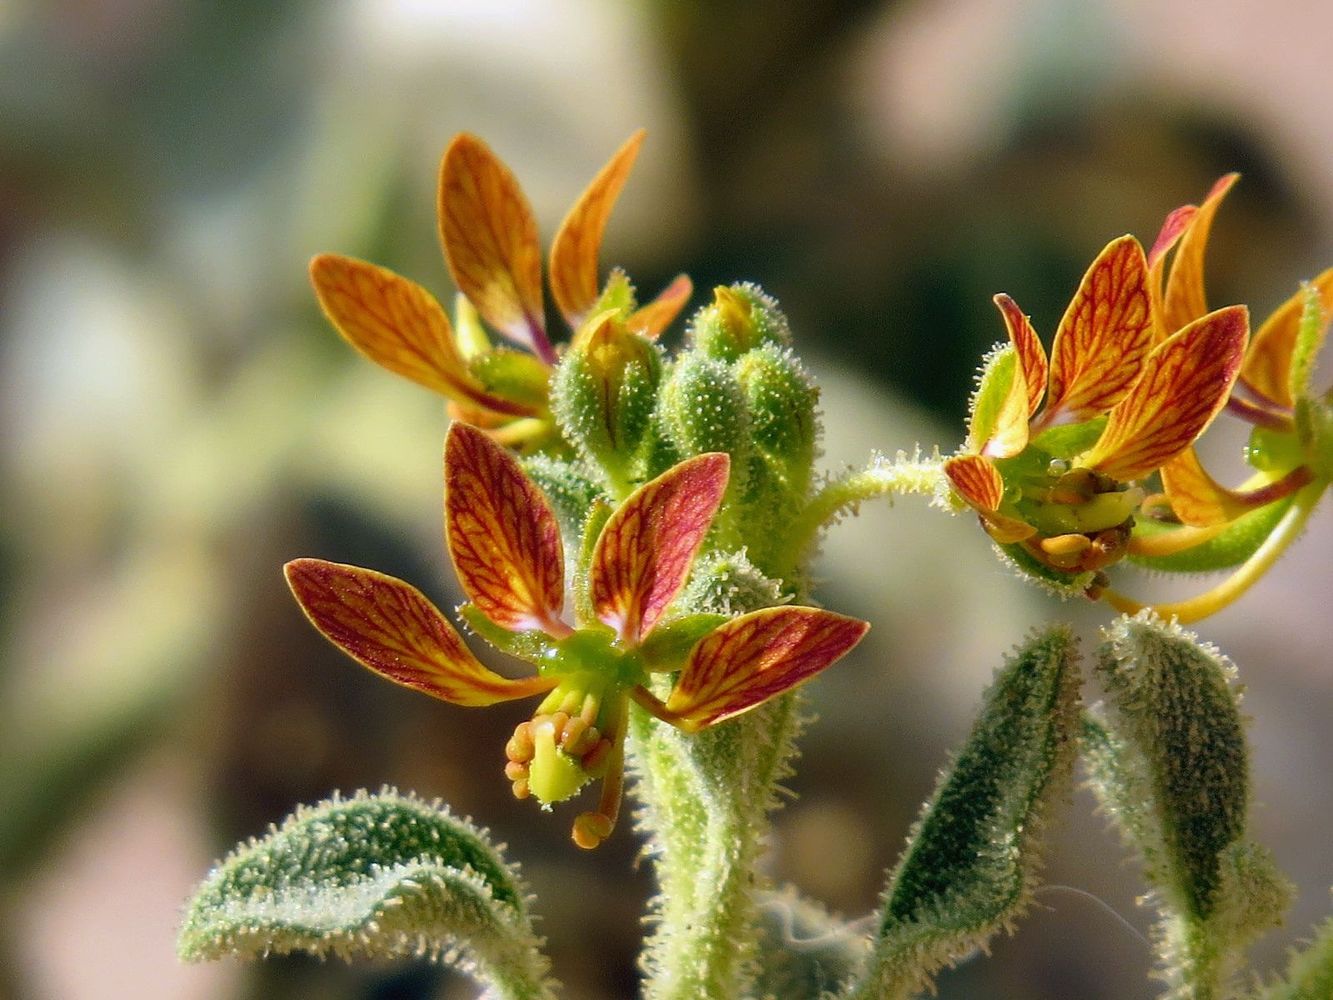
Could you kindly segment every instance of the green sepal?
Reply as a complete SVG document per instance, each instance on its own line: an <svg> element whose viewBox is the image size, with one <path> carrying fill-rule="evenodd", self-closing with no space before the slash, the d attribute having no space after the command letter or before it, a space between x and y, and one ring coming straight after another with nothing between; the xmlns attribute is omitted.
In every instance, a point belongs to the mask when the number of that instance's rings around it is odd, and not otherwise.
<svg viewBox="0 0 1333 1000"><path fill-rule="evenodd" d="M1317 478L1326 481L1333 480L1333 407L1328 400L1314 397L1307 397L1297 400L1294 413L1299 439L1309 457L1310 465Z"/></svg>
<svg viewBox="0 0 1333 1000"><path fill-rule="evenodd" d="M994 545L1002 559L1022 575L1048 592L1062 599L1084 596L1096 577L1096 573L1091 571L1066 573L1040 562L1019 543Z"/></svg>
<svg viewBox="0 0 1333 1000"><path fill-rule="evenodd" d="M728 615L704 612L685 615L657 625L641 645L639 651L643 659L645 669L652 672L678 671L697 642L729 619Z"/></svg>
<svg viewBox="0 0 1333 1000"><path fill-rule="evenodd" d="M1007 660L983 698L982 708L969 736L915 826L906 851L890 879L877 938L865 976L848 995L864 1000L906 997L927 986L936 970L982 946L1000 930L1007 930L1029 903L1040 865L1040 835L1051 803L1066 797L1076 744L1080 682L1076 641L1068 627L1055 626L1033 635Z"/></svg>
<svg viewBox="0 0 1333 1000"><path fill-rule="evenodd" d="M473 603L464 603L457 608L457 613L471 632L502 652L536 665L546 662L556 653L557 643L539 629L513 632L496 625Z"/></svg>
<svg viewBox="0 0 1333 1000"><path fill-rule="evenodd" d="M699 310L692 319L687 330L687 342L693 350L709 357L729 362L737 360L748 351L766 344L787 348L792 342L792 335L786 318L773 299L751 282L715 287L713 302Z"/></svg>
<svg viewBox="0 0 1333 1000"><path fill-rule="evenodd" d="M731 366L703 354L690 352L680 357L662 386L659 404L659 423L677 452L686 457L709 452L727 452L731 459L728 487L719 523L735 516L735 501L745 495L748 469L753 447L749 415L744 396Z"/></svg>
<svg viewBox="0 0 1333 1000"><path fill-rule="evenodd" d="M546 406L550 371L544 363L531 354L502 347L495 347L473 357L468 364L470 372L480 381L487 391L503 398L536 407Z"/></svg>
<svg viewBox="0 0 1333 1000"><path fill-rule="evenodd" d="M765 345L747 353L736 363L735 370L749 414L754 442L759 455L772 467L790 497L799 500L805 497L810 483L818 433L817 406L819 393L808 373L791 350Z"/></svg>
<svg viewBox="0 0 1333 1000"><path fill-rule="evenodd" d="M983 360L977 387L971 399L968 438L969 449L979 453L990 440L996 430L999 415L1013 388L1015 378L1020 376L1017 352L1013 345L997 345Z"/></svg>
<svg viewBox="0 0 1333 1000"><path fill-rule="evenodd" d="M605 500L598 498L589 508L580 529L578 546L576 550L576 565L572 577L567 573L566 578L572 580L572 590L576 618L580 626L589 626L597 621L589 589L590 585L590 570L595 547L602 530L615 509Z"/></svg>
<svg viewBox="0 0 1333 1000"><path fill-rule="evenodd" d="M1324 314L1319 289L1308 281L1301 284L1302 311L1293 348L1288 377L1288 388L1293 401L1312 397L1312 381L1317 357L1328 329L1329 317Z"/></svg>
<svg viewBox="0 0 1333 1000"><path fill-rule="evenodd" d="M1059 425L1046 429L1031 442L1033 446L1053 458L1072 459L1093 447L1101 436L1107 423L1107 416L1098 416L1080 423Z"/></svg>
<svg viewBox="0 0 1333 1000"><path fill-rule="evenodd" d="M621 319L627 319L637 308L636 290L624 270L619 267L613 267L597 301L587 312L587 316L594 316L613 309Z"/></svg>
<svg viewBox="0 0 1333 1000"><path fill-rule="evenodd" d="M752 991L755 996L781 998L812 998L826 996L847 984L864 964L870 945L860 921L850 924L836 920L820 905L800 895L794 888L784 886L783 890L760 893L757 898L760 933L757 956L758 973Z"/></svg>
<svg viewBox="0 0 1333 1000"><path fill-rule="evenodd" d="M1257 995L1256 1000L1326 1000L1333 995L1333 919L1328 919L1319 927L1313 940L1302 949L1291 953L1287 970L1283 979L1266 987Z"/></svg>
<svg viewBox="0 0 1333 1000"><path fill-rule="evenodd" d="M1266 851L1245 839L1249 791L1248 756L1232 666L1213 647L1200 643L1194 635L1145 611L1131 618L1123 616L1105 630L1107 641L1099 652L1098 670L1112 705L1104 720L1090 715L1084 726L1084 743L1091 785L1129 845L1140 854L1160 912L1154 944L1171 999L1226 997L1245 946L1260 933L1279 922L1292 892Z"/></svg>
<svg viewBox="0 0 1333 1000"><path fill-rule="evenodd" d="M546 977L547 963L532 932L521 884L482 831L450 815L446 808L386 789L375 795L359 792L349 800L336 796L313 807L302 807L263 837L241 845L213 870L189 903L177 950L189 962L231 955L244 958L297 951L319 955L393 957L419 954L456 964L505 998L544 998L552 996Z"/></svg>
<svg viewBox="0 0 1333 1000"><path fill-rule="evenodd" d="M1165 556L1149 556L1129 555L1129 562L1156 571L1193 573L1208 572L1233 567L1247 560L1268 537L1291 506L1293 495L1244 514L1213 538L1194 547ZM1152 537L1172 532L1180 528L1144 518L1135 520L1134 534L1143 537Z"/></svg>

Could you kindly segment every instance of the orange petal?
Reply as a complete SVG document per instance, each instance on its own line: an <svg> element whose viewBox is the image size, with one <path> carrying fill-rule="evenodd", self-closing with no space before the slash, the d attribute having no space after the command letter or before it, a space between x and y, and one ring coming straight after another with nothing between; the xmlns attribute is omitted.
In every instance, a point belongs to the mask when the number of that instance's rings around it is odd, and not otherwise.
<svg viewBox="0 0 1333 1000"><path fill-rule="evenodd" d="M787 691L825 669L856 645L870 627L866 622L810 607L786 606L759 610L729 621L704 637L693 649L666 704L668 711L680 717L689 728L697 730L737 715Z"/></svg>
<svg viewBox="0 0 1333 1000"><path fill-rule="evenodd" d="M509 415L528 415L534 412L531 407L490 394L470 373L459 352L448 317L436 299L423 287L385 268L351 258L324 253L311 260L310 277L323 310L338 331L359 352L385 368L452 399L463 401L493 412Z"/></svg>
<svg viewBox="0 0 1333 1000"><path fill-rule="evenodd" d="M944 471L959 494L973 508L982 512L992 512L997 510L1003 497L1004 485L999 471L991 460L980 455L953 456L944 462Z"/></svg>
<svg viewBox="0 0 1333 1000"><path fill-rule="evenodd" d="M656 298L631 314L626 322L629 329L654 341L672 323L688 303L693 291L692 280L686 275L680 274L660 292Z"/></svg>
<svg viewBox="0 0 1333 1000"><path fill-rule="evenodd" d="M598 257L605 227L618 196L631 170L646 133L641 128L624 143L588 186L562 222L551 247L549 279L553 298L571 328L577 328L599 297Z"/></svg>
<svg viewBox="0 0 1333 1000"><path fill-rule="evenodd" d="M1052 347L1049 394L1040 425L1081 422L1108 411L1124 397L1139 374L1140 365L1152 342L1152 319L1147 286L1147 266L1142 248L1132 236L1123 236L1105 247L1086 273L1061 322Z"/></svg>
<svg viewBox="0 0 1333 1000"><path fill-rule="evenodd" d="M1291 408L1295 402L1291 394L1290 369L1306 296L1302 290L1284 302L1261 326L1252 339L1239 380L1255 394L1280 407ZM1326 320L1333 315L1333 267L1317 277L1312 283L1319 293L1321 306Z"/></svg>
<svg viewBox="0 0 1333 1000"><path fill-rule="evenodd" d="M544 495L526 476L513 456L479 429L459 422L450 426L445 445L445 523L447 542L460 582L470 599L494 623L513 632L537 627L559 638L571 630L559 617L563 602L563 554L558 523Z"/></svg>
<svg viewBox="0 0 1333 1000"><path fill-rule="evenodd" d="M441 162L438 207L441 240L448 265L456 283L489 325L514 341L529 347L543 360L553 364L556 358L546 335L541 279L541 264L535 217L513 174L480 139L463 132L450 143Z"/></svg>
<svg viewBox="0 0 1333 1000"><path fill-rule="evenodd" d="M1218 484L1202 466L1194 449L1190 446L1160 468L1164 491L1177 518L1186 525L1203 528L1226 524L1242 515L1281 498L1308 482L1309 472L1302 467L1296 477L1287 477L1252 490L1233 490Z"/></svg>
<svg viewBox="0 0 1333 1000"><path fill-rule="evenodd" d="M597 541L592 558L589 591L596 617L617 631L624 642L635 646L647 636L685 583L696 554L712 522L725 491L729 473L729 457L724 453L708 453L685 460L633 492L609 518Z"/></svg>
<svg viewBox="0 0 1333 1000"><path fill-rule="evenodd" d="M1027 389L1027 418L1037 411L1046 388L1049 375L1046 354L1031 324L1030 319L1008 295L1002 293L994 296L993 300L1002 313L1012 343L1017 353Z"/></svg>
<svg viewBox="0 0 1333 1000"><path fill-rule="evenodd" d="M1161 321L1166 336L1207 314L1204 280L1204 257L1213 219L1222 200L1239 178L1239 174L1232 173L1219 178L1182 233L1167 279L1162 300Z"/></svg>
<svg viewBox="0 0 1333 1000"><path fill-rule="evenodd" d="M1244 306L1231 306L1209 314L1178 331L1152 351L1142 365L1142 376L1125 398L1111 412L1105 429L1095 446L1077 460L1081 464L1121 481L1139 479L1176 457L1198 437L1225 404L1239 371L1248 333L1248 313Z"/></svg>
<svg viewBox="0 0 1333 1000"><path fill-rule="evenodd" d="M315 559L297 559L283 567L290 588L313 625L332 642L368 669L394 682L451 703L468 706L484 706L549 691L558 681L552 678L507 679L487 669L473 656L449 622L417 589L401 580L367 569Z"/></svg>
<svg viewBox="0 0 1333 1000"><path fill-rule="evenodd" d="M1172 331L1166 329L1163 310L1164 279L1167 256L1189 226L1199 210L1196 205L1184 205L1168 214L1158 235L1147 256L1149 272L1149 288L1154 319L1154 339L1157 343L1165 339Z"/></svg>

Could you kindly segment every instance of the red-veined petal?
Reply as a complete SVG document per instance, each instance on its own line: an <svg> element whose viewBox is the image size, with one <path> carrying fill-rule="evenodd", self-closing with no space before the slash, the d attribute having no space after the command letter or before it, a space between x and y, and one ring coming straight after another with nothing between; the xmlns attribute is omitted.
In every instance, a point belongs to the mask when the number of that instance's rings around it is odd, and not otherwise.
<svg viewBox="0 0 1333 1000"><path fill-rule="evenodd" d="M1202 466L1194 448L1189 447L1160 468L1164 492L1176 517L1186 525L1203 528L1229 523L1242 515L1281 498L1308 481L1308 469L1292 480L1283 479L1251 489L1232 490L1219 484Z"/></svg>
<svg viewBox="0 0 1333 1000"><path fill-rule="evenodd" d="M1166 261L1167 256L1189 226L1200 209L1194 205L1185 205L1174 210L1168 214L1158 235L1147 256L1149 272L1149 289L1154 319L1154 341L1159 342L1174 331L1166 329L1163 307Z"/></svg>
<svg viewBox="0 0 1333 1000"><path fill-rule="evenodd" d="M1215 183L1207 196L1182 232L1166 282L1162 300L1161 319L1165 335L1170 335L1208 313L1204 284L1204 257L1213 219L1222 200L1239 178L1239 174L1231 173L1222 177Z"/></svg>
<svg viewBox="0 0 1333 1000"><path fill-rule="evenodd" d="M981 512L992 512L997 510L1003 497L1004 487L1000 472L991 460L981 455L963 455L952 457L945 461L943 468L950 481L959 494L970 506Z"/></svg>
<svg viewBox="0 0 1333 1000"><path fill-rule="evenodd" d="M626 323L631 330L654 341L676 318L688 303L693 291L692 281L686 274L679 275L650 302L641 307L629 316Z"/></svg>
<svg viewBox="0 0 1333 1000"><path fill-rule="evenodd" d="M549 279L553 298L571 328L577 328L600 296L598 260L605 227L618 196L631 170L646 133L641 128L622 145L584 191L564 219L551 246Z"/></svg>
<svg viewBox="0 0 1333 1000"><path fill-rule="evenodd" d="M1276 405L1288 409L1294 406L1290 382L1291 364L1305 302L1304 290L1287 299L1262 325L1252 338L1239 380L1255 394ZM1333 313L1333 267L1317 277L1312 283L1318 292L1326 324Z"/></svg>
<svg viewBox="0 0 1333 1000"><path fill-rule="evenodd" d="M1037 410L1045 391L1049 375L1048 363L1045 352L1028 316L1018 306L1010 296L1002 293L993 297L994 302L1001 312L1012 343L1017 353L1027 392L1027 416L1031 417Z"/></svg>
<svg viewBox="0 0 1333 1000"><path fill-rule="evenodd" d="M484 706L549 691L558 681L554 678L535 677L513 680L490 671L473 656L449 622L417 589L400 580L371 570L314 559L297 559L283 567L290 589L313 625L333 643L368 669L394 682L451 703L467 706Z"/></svg>
<svg viewBox="0 0 1333 1000"><path fill-rule="evenodd" d="M1242 305L1217 310L1186 326L1154 349L1143 362L1141 377L1126 397L1111 412L1105 429L1095 446L1078 459L1078 463L1121 481L1139 479L1165 464L1194 442L1224 405L1239 372L1248 333L1248 312Z"/></svg>
<svg viewBox="0 0 1333 1000"><path fill-rule="evenodd" d="M1124 397L1139 374L1140 365L1152 342L1152 319L1147 286L1147 265L1141 245L1130 235L1108 243L1089 268L1062 319L1052 347L1047 405L1038 425L1081 422L1109 411Z"/></svg>
<svg viewBox="0 0 1333 1000"><path fill-rule="evenodd" d="M563 604L563 553L558 523L544 495L526 476L513 456L479 429L456 422L450 427L445 444L445 525L447 542L460 582L473 603L494 623L513 632L537 627L555 636L567 635L570 629L558 618Z"/></svg>
<svg viewBox="0 0 1333 1000"><path fill-rule="evenodd" d="M592 558L589 591L595 613L600 620L617 631L623 641L635 646L647 636L685 583L696 554L712 522L725 491L729 473L729 457L724 453L708 453L686 460L634 491L610 517L599 536Z"/></svg>
<svg viewBox="0 0 1333 1000"><path fill-rule="evenodd" d="M459 352L448 316L435 298L423 287L385 268L341 255L323 254L312 259L309 273L323 311L344 339L365 356L385 368L438 393L496 413L527 416L535 411L531 407L492 395L472 376Z"/></svg>
<svg viewBox="0 0 1333 1000"><path fill-rule="evenodd" d="M737 715L787 691L831 665L858 643L870 626L866 622L810 607L784 606L755 611L725 623L703 638L693 649L666 704L667 710L680 717L688 728L700 729Z"/></svg>
<svg viewBox="0 0 1333 1000"><path fill-rule="evenodd" d="M556 360L546 335L541 279L541 257L534 215L513 174L480 139L463 132L451 142L442 159L438 199L440 235L448 266L460 291L464 293L489 325L515 342L527 346L550 364Z"/></svg>

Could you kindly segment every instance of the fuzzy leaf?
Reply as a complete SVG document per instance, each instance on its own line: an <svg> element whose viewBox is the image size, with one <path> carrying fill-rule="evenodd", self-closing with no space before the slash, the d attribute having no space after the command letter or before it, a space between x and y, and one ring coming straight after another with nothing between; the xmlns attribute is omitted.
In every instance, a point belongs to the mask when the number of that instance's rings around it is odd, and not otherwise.
<svg viewBox="0 0 1333 1000"><path fill-rule="evenodd" d="M545 979L547 963L530 928L521 885L483 833L442 808L386 789L375 795L359 792L352 799L333 798L313 807L303 807L264 837L241 845L211 873L190 902L178 942L181 957L193 962L232 955L244 958L299 951L320 955L390 957L421 954L454 963L508 998L545 998L552 995Z"/></svg>
<svg viewBox="0 0 1333 1000"><path fill-rule="evenodd" d="M904 997L923 987L939 968L983 945L998 931L1007 929L1028 904L1039 864L1038 839L1050 801L1065 794L1074 754L1079 682L1075 641L1067 627L1053 627L1032 637L1007 661L987 693L972 732L919 819L906 852L891 878L878 937L865 979L849 995L863 1000Z"/></svg>
<svg viewBox="0 0 1333 1000"><path fill-rule="evenodd" d="M1106 630L1108 640L1099 653L1098 670L1112 702L1105 722L1090 717L1083 729L1092 786L1127 841L1143 858L1146 877L1156 888L1161 914L1154 941L1170 997L1226 996L1245 944L1280 920L1291 891L1265 851L1244 839L1248 798L1248 759L1237 696L1230 683L1235 669L1214 649L1179 627L1144 612L1131 618L1122 617Z"/></svg>
<svg viewBox="0 0 1333 1000"><path fill-rule="evenodd" d="M763 893L759 899L760 938L758 956L759 973L753 992L758 996L782 998L820 997L846 984L856 973L865 959L869 945L859 921L850 925L834 919L820 906L803 897L789 887L781 891Z"/></svg>

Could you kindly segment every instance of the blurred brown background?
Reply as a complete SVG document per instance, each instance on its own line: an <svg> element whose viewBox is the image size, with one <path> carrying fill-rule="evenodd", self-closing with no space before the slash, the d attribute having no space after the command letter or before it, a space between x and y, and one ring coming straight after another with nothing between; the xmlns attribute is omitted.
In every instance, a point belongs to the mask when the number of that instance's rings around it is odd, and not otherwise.
<svg viewBox="0 0 1333 1000"><path fill-rule="evenodd" d="M915 2L516 0L197 3L183 0L10 0L0 6L0 464L0 993L25 1000L468 997L476 989L444 971L412 963L350 967L292 959L256 965L179 966L172 947L181 905L213 859L303 801L382 782L443 798L495 831L525 868L559 976L578 1000L633 996L639 920L651 882L628 828L591 856L567 843L567 819L509 799L500 747L524 707L470 713L408 694L353 668L307 626L287 594L277 567L298 554L357 562L411 578L442 602L459 599L439 539L439 402L354 357L319 317L304 277L307 258L326 249L371 258L447 293L432 217L437 156L458 129L482 134L521 177L548 236L589 177L630 130L647 125L651 136L611 226L604 261L622 263L646 291L687 270L700 288L750 278L780 299L825 390L826 464L833 469L918 442L955 446L978 355L1003 333L989 296L1010 291L1048 338L1085 265L1108 239L1129 230L1150 241L1163 215L1233 168L1246 175L1220 215L1209 267L1213 302L1249 301L1260 316L1333 259L1333 104L1328 98L1333 10L1326 2L922 0ZM1046 617L1075 617L1091 645L1105 609L1056 605L1006 576L970 518L951 519L907 501L870 507L829 534L821 567L827 605L874 621L870 641L809 690L817 714L769 859L770 870L852 918L869 910L948 749L958 743L1000 654ZM1323 510L1304 542L1251 597L1201 627L1239 662L1254 723L1255 831L1301 887L1289 924L1254 950L1263 971L1329 910L1333 816L1330 516ZM1015 936L941 979L940 996L1104 1000L1155 997L1146 946L1112 916L1076 893L1048 889ZM1089 891L1142 930L1138 875L1081 792L1054 828L1048 882Z"/></svg>

